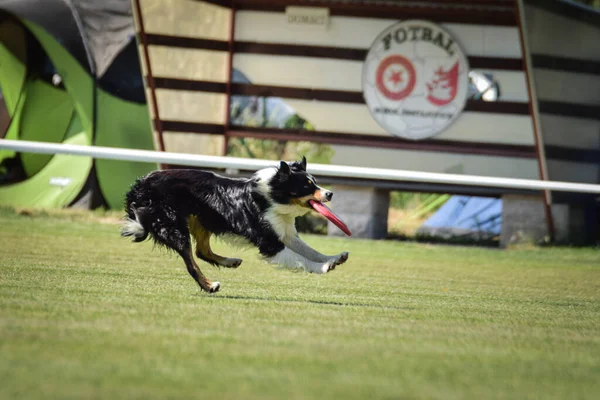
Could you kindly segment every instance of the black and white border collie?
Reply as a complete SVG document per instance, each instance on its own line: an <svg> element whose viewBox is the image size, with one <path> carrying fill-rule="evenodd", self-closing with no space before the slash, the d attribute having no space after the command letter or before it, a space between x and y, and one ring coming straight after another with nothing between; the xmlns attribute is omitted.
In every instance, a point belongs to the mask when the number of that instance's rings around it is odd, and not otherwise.
<svg viewBox="0 0 600 400"><path fill-rule="evenodd" d="M204 291L211 293L217 292L220 287L220 282L212 282L203 275L193 257L190 235L195 239L195 255L210 264L236 269L242 263L241 259L221 256L211 251L210 240L212 235L220 236L231 235L242 237L258 248L260 253L268 262L290 268L302 268L310 272L319 274L328 272L348 260L348 251L334 256L324 255L313 249L299 238L295 225L296 217L306 214L311 208L309 201L327 202L331 200L333 193L318 186L314 177L306 171L306 160L303 156L302 161L280 162L279 166L259 170L250 178L227 178L208 171L181 169L154 171L136 181L126 195L126 220L121 233L123 237L132 237L134 242L144 241L150 234L155 242L177 252L183 259L188 271Z"/></svg>

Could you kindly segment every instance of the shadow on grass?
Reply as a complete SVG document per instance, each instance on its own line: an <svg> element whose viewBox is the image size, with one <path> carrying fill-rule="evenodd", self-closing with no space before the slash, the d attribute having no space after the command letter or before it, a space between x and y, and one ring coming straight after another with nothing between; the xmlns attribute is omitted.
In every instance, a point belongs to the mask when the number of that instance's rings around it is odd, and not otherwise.
<svg viewBox="0 0 600 400"><path fill-rule="evenodd" d="M216 294L210 296L211 299L220 300L248 300L253 301L276 302L301 303L324 305L346 307L358 307L382 309L405 310L411 310L415 308L411 307L402 307L361 303L349 303L321 300L313 300L309 299L305 300L278 298L269 298L253 296L227 295ZM204 293L197 293L193 296L202 296L207 295Z"/></svg>

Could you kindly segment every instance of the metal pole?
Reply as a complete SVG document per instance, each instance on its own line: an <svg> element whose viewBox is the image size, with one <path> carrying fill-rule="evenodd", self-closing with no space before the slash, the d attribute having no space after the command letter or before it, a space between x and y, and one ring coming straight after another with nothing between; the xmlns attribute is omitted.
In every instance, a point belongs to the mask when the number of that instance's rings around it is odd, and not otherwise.
<svg viewBox="0 0 600 400"><path fill-rule="evenodd" d="M524 16L523 0L515 0L515 9L516 13L522 52L525 65L525 70L529 100L529 107L534 129L534 138L538 164L540 179L545 180L549 179L547 170L545 152L543 142L542 128L540 122L536 91L533 79L533 67L530 53L527 41L526 24ZM551 208L552 200L551 194L548 190L544 190L543 192L546 221L550 240L553 241L555 236L555 231Z"/></svg>
<svg viewBox="0 0 600 400"><path fill-rule="evenodd" d="M150 62L147 37L145 31L143 17L141 11L140 0L135 0L135 6L136 18L139 25L139 37L142 45L144 61L146 65L147 79L147 83L150 93L150 97L151 105L154 116L152 127L156 130L157 138L157 143L160 151L165 151L165 146L164 144L162 123L160 118L158 104L155 89L155 83ZM160 168L164 167L161 163Z"/></svg>
<svg viewBox="0 0 600 400"><path fill-rule="evenodd" d="M233 66L232 68L234 51L235 35L235 15L236 11L235 6L235 2L232 0L230 4L230 28L228 46L228 58L226 90L226 116L224 128L224 142L223 155L226 155L228 146L229 136L228 134L229 130L231 115L231 88L233 72Z"/></svg>
<svg viewBox="0 0 600 400"><path fill-rule="evenodd" d="M278 165L278 161L190 154L128 149L107 147L48 143L1 139L0 144L0 149L8 149L20 152L30 152L48 154L66 154L105 159L168 164L210 168L253 170L268 167L274 167ZM311 164L307 167L311 173L334 177L393 181L433 183L533 190L550 190L570 192L600 194L600 184L590 184L481 176L423 172L403 170L358 167L316 164Z"/></svg>

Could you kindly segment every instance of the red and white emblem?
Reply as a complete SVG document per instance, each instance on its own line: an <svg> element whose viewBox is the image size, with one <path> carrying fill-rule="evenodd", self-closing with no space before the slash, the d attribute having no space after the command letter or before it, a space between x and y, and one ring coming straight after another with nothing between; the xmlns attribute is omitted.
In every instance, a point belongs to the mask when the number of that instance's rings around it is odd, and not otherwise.
<svg viewBox="0 0 600 400"><path fill-rule="evenodd" d="M387 132L398 137L416 140L429 138L443 132L460 116L467 100L469 67L467 59L459 44L459 40L444 28L429 21L417 20L407 20L393 24L379 34L369 49L363 66L362 83L364 98L372 118Z"/></svg>
<svg viewBox="0 0 600 400"><path fill-rule="evenodd" d="M426 84L428 91L428 101L437 106L443 106L451 103L454 99L456 97L458 85L458 77L459 65L457 61L448 71L444 71L440 66L435 72L435 74L432 80Z"/></svg>
<svg viewBox="0 0 600 400"><path fill-rule="evenodd" d="M386 97L391 100L401 100L410 95L414 88L416 83L416 73L411 61L400 55L392 55L383 60L377 69L376 76L376 82L378 90Z"/></svg>

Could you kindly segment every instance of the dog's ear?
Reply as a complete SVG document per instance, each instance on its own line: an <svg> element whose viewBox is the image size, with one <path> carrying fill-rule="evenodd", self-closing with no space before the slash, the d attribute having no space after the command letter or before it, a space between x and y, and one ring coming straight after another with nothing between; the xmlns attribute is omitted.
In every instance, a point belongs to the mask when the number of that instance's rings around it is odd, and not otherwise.
<svg viewBox="0 0 600 400"><path fill-rule="evenodd" d="M284 176L288 176L291 175L291 171L290 167L287 162L281 161L279 167L278 174L280 174Z"/></svg>
<svg viewBox="0 0 600 400"><path fill-rule="evenodd" d="M307 162L305 156L302 156L302 160L299 163L300 168L304 171L306 171Z"/></svg>
<svg viewBox="0 0 600 400"><path fill-rule="evenodd" d="M289 162L290 167L292 171L301 172L306 172L306 158L303 156L301 161L293 161Z"/></svg>

